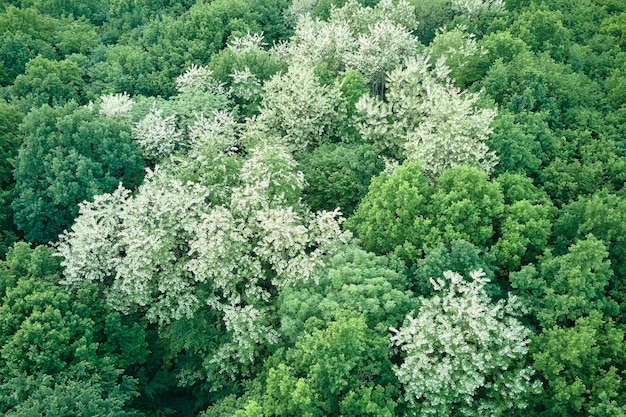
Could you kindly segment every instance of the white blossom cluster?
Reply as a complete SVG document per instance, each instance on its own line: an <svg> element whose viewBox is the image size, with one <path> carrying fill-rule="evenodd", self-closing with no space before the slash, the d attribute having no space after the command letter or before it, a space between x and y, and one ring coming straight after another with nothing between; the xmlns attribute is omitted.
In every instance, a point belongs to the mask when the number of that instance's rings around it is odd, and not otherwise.
<svg viewBox="0 0 626 417"><path fill-rule="evenodd" d="M433 181L445 170L462 165L477 167L489 173L497 163L497 158L494 152L490 151L485 143L492 131L490 126L496 115L496 110L480 108L476 105L480 95L459 90L452 83L448 76L449 69L444 65L445 59L440 59L433 67L427 57L409 60L406 65L391 72L388 77L388 90L385 102L377 98L365 95L357 102L357 109L364 116L360 128L363 138L388 150L398 159L421 160L424 173Z"/></svg>
<svg viewBox="0 0 626 417"><path fill-rule="evenodd" d="M223 93L223 87L211 76L213 75L211 70L204 66L199 66L192 64L186 71L186 72L177 77L176 81L177 89L180 94L193 94L201 91L204 92L215 92L219 94Z"/></svg>
<svg viewBox="0 0 626 417"><path fill-rule="evenodd" d="M101 96L101 102L99 111L100 115L107 117L119 119L127 118L130 111L134 103L132 99L128 93L124 92L125 93L111 94Z"/></svg>
<svg viewBox="0 0 626 417"><path fill-rule="evenodd" d="M487 12L491 12L498 13L504 11L505 7L505 0L452 0L452 9L463 14L469 18L478 17Z"/></svg>
<svg viewBox="0 0 626 417"><path fill-rule="evenodd" d="M171 155L184 144L185 139L176 126L176 119L174 115L166 117L163 116L163 112L154 105L143 119L135 124L132 131L133 137L139 146L145 158L155 161Z"/></svg>
<svg viewBox="0 0 626 417"><path fill-rule="evenodd" d="M488 280L482 271L472 272L469 282L457 273L446 271L443 279L431 280L437 294L430 299L420 298L421 305L417 316L407 315L403 328L393 329L392 343L404 353L404 362L394 369L404 388L406 400L414 416L436 416L441 417L458 415L494 417L503 415L513 408L526 408L525 398L539 389L538 383L531 383L532 368L524 366L524 358L527 352L530 331L523 326L516 317L520 308L515 298L510 297L508 302L502 301L494 304L486 293L484 287Z"/></svg>
<svg viewBox="0 0 626 417"><path fill-rule="evenodd" d="M262 33L251 33L249 32L245 35L240 37L236 37L227 43L226 47L234 52L239 53L254 51L262 51L266 44L264 41L264 37Z"/></svg>
<svg viewBox="0 0 626 417"><path fill-rule="evenodd" d="M268 302L285 287L303 281L316 280L325 256L332 253L350 238L349 233L341 231L340 224L343 220L339 211L313 214L300 205L298 195L304 185L304 179L290 153L279 145L263 144L248 150L248 157L240 164L234 164L238 171L222 185L230 189L223 204L214 203L213 189L197 182L179 180L172 175L175 170L158 168L148 173L142 186L133 194L121 187L112 194L96 196L93 203L83 203L74 226L61 236L58 248L66 273L63 283L73 289L85 281L101 283L109 306L124 313L143 311L149 320L163 324L185 317L191 317L203 304L220 312L232 340L216 352L217 357L229 351L237 361L251 361L260 345L276 342L277 334L266 322ZM196 127L197 140L219 134L221 128L228 137L232 120L223 115L204 125L206 130ZM222 152L225 156L212 160L221 163L228 158L241 158L218 147L205 152Z"/></svg>
<svg viewBox="0 0 626 417"><path fill-rule="evenodd" d="M260 114L255 121L258 128L272 135L276 135L289 145L292 151L299 152L311 149L319 145L321 141L330 136L342 114L341 103L341 94L338 87L321 85L315 76L313 68L308 66L292 65L286 73L277 75L265 83L263 100Z"/></svg>
<svg viewBox="0 0 626 417"><path fill-rule="evenodd" d="M341 75L344 71L353 70L360 71L367 79L374 91L381 92L384 85L385 73L397 67L408 57L415 56L419 49L419 41L410 33L416 26L414 8L405 0L394 2L390 0L382 0L375 8L363 7L354 0L350 0L342 7L331 11L331 19L327 22L313 19L305 14L301 16L296 27L294 36L287 47L288 55L291 62L312 68L319 63L326 63L329 69Z"/></svg>

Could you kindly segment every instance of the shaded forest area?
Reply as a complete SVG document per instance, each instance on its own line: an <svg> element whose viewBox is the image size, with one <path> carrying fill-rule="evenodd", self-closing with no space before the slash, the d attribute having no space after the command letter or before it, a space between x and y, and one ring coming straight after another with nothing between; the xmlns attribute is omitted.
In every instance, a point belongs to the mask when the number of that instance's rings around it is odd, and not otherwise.
<svg viewBox="0 0 626 417"><path fill-rule="evenodd" d="M0 0L0 414L7 416L293 417L350 416L626 416L626 154L626 1L622 0L110 0Z"/></svg>

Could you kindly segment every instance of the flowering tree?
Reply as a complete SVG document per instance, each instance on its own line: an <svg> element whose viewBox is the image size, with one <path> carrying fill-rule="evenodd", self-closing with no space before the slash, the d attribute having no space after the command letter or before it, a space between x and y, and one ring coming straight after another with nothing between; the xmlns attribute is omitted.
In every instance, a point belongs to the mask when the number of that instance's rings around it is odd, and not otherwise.
<svg viewBox="0 0 626 417"><path fill-rule="evenodd" d="M291 155L280 144L262 143L247 150L248 155L245 159L232 152L230 122L219 114L213 123L198 121L194 127L193 148L185 162L149 172L145 181L133 196L122 187L112 193L82 204L79 216L71 230L64 233L57 249L65 269L64 284L71 288L80 287L83 282L98 282L110 306L124 313L143 312L149 320L163 324L192 316L206 306L221 317L225 332L231 340L213 348L212 362L218 364L226 372L235 372L233 363L250 363L260 345L276 342L278 334L267 321L268 304L285 287L304 281L315 281L324 256L336 251L336 245L347 240L350 234L340 231L341 216L338 211L313 214L298 203L304 181ZM229 175L197 176L195 181L179 179L176 175L189 175L194 171L186 165L204 165L202 161L223 166L212 166L212 170ZM213 139L213 147L202 141ZM229 165L227 160L241 160Z"/></svg>
<svg viewBox="0 0 626 417"><path fill-rule="evenodd" d="M433 181L445 170L462 165L475 167L489 173L497 162L496 155L484 144L491 132L490 125L496 114L494 110L477 107L478 94L462 91L455 87L448 76L449 72L442 59L433 66L427 57L409 60L406 65L391 72L388 77L388 90L385 101L367 95L363 96L357 104L357 108L363 116L360 130L365 140L375 143L393 157L398 159L421 160L424 173Z"/></svg>
<svg viewBox="0 0 626 417"><path fill-rule="evenodd" d="M493 304L484 289L488 280L480 269L472 273L469 282L459 274L448 271L444 273L444 279L431 279L436 294L430 299L421 298L421 307L416 317L408 314L403 327L398 330L393 328L392 342L404 353L405 359L396 369L396 375L404 387L406 400L414 416L500 416L512 408L526 408L524 397L538 389L537 384L531 384L532 368L523 366L530 332L516 318L519 305L514 297Z"/></svg>
<svg viewBox="0 0 626 417"><path fill-rule="evenodd" d="M334 129L345 110L341 105L341 94L338 87L321 85L314 73L313 67L298 65L292 65L285 74L277 74L264 85L264 95L260 114L256 120L256 125L262 130L277 136L290 145L292 150L297 151L309 150L326 141L333 135Z"/></svg>
<svg viewBox="0 0 626 417"><path fill-rule="evenodd" d="M393 2L389 0L380 1L374 8L364 7L353 0L346 3L343 7L333 9L328 22L313 19L307 15L301 16L295 29L294 37L287 47L287 55L292 61L311 67L324 62L330 71L339 76L349 70L357 70L364 76L375 93L382 95L385 82L385 73L395 68L408 58L416 55L420 45L416 37L410 33L416 26L414 7L407 1Z"/></svg>

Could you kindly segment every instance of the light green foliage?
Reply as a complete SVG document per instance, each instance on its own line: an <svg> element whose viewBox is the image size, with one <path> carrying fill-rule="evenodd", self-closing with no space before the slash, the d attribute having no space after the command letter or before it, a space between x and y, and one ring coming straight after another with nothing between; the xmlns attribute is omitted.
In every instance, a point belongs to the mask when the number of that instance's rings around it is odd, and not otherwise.
<svg viewBox="0 0 626 417"><path fill-rule="evenodd" d="M396 380L391 370L390 352L386 348L388 341L388 327L400 325L406 313L415 306L406 287L405 277L391 268L387 260L355 247L346 247L343 252L334 256L328 263L317 285L302 283L284 290L278 300L278 312L281 322L280 331L289 347L283 355L268 360L272 365L267 374L267 387L263 402L266 415L298 415L297 407L314 415L393 415L399 394Z"/></svg>
<svg viewBox="0 0 626 417"><path fill-rule="evenodd" d="M384 167L383 162L372 145L362 144L328 144L319 146L312 153L303 155L300 162L300 167L307 183L303 191L305 201L309 204L314 211L323 210L332 210L338 206L347 217L352 214L363 197L367 194L371 179L382 171Z"/></svg>
<svg viewBox="0 0 626 417"><path fill-rule="evenodd" d="M139 326L124 326L116 314L108 313L92 288L85 288L76 299L57 284L61 271L51 248L41 246L31 250L26 243L18 243L9 251L6 262L0 262L1 329L0 336L0 411L5 416L23 417L35 415L58 416L90 416L104 412L121 416L135 415L127 406L136 394L136 380L126 375L121 367L141 365L146 360L146 348L143 331Z"/></svg>
<svg viewBox="0 0 626 417"><path fill-rule="evenodd" d="M449 271L444 273L444 278L433 279L433 287L437 293L429 299L420 298L421 306L415 316L408 315L402 328L393 330L392 343L403 352L403 362L394 369L404 389L404 396L410 408L410 415L421 416L433 415L440 416L501 416L516 408L522 409L527 406L527 397L539 388L537 384L529 382L534 371L524 365L524 358L528 350L528 340L529 332L516 317L519 307L514 297L493 304L484 288L488 281L481 271L472 272L469 282L460 275Z"/></svg>
<svg viewBox="0 0 626 417"><path fill-rule="evenodd" d="M576 319L572 326L556 326L545 329L537 336L533 338L530 352L534 360L533 367L545 378L544 389L541 394L533 398L532 405L545 411L538 415L563 416L582 415L599 416L626 416L626 408L624 404L624 382L619 370L624 366L624 332L616 327L611 319L603 318L599 312L592 311L587 315Z"/></svg>
<svg viewBox="0 0 626 417"><path fill-rule="evenodd" d="M143 162L138 149L130 142L130 129L127 124L112 119L99 116L96 111L71 103L65 106L53 108L46 106L30 112L21 125L25 138L15 162L15 198L12 204L15 215L15 223L29 241L36 243L55 241L58 234L71 224L78 211L78 203L90 199L97 194L114 190L120 181L127 187L135 187L143 178Z"/></svg>
<svg viewBox="0 0 626 417"><path fill-rule="evenodd" d="M355 213L348 221L346 225L360 240L364 248L379 254L384 254L392 252L404 253L408 261L418 255L423 243L423 238L430 230L432 221L428 218L427 207L434 192L433 188L423 174L419 163L405 163L392 173L383 172L372 180L368 193L358 207Z"/></svg>
<svg viewBox="0 0 626 417"><path fill-rule="evenodd" d="M318 329L313 329L297 341L294 348L286 352L285 362L269 369L267 376L265 392L259 402L264 416L316 416L320 415L363 416L393 416L396 405L392 398L398 391L392 384L396 383L388 356L387 341L385 337L375 334L369 330L362 317L345 314L338 317ZM246 406L248 410L254 404L249 402Z"/></svg>
<svg viewBox="0 0 626 417"><path fill-rule="evenodd" d="M286 73L274 76L264 86L264 93L259 116L255 120L256 126L271 135L279 137L295 152L300 152L311 150L322 143L329 142L332 137L336 136L335 125L344 117L345 111L342 105L341 94L338 88L334 86L321 85L314 73L313 68L299 65L292 65Z"/></svg>
<svg viewBox="0 0 626 417"><path fill-rule="evenodd" d="M502 191L498 183L487 181L487 176L478 169L466 167L459 167L445 172L439 179L436 190L432 196L428 209L434 227L429 232L426 242L432 246L440 241L447 243L457 239L463 239L474 244L479 247L489 247L495 232L495 220L501 216L504 208Z"/></svg>
<svg viewBox="0 0 626 417"><path fill-rule="evenodd" d="M504 212L504 219L500 227L500 237L496 244L491 249L497 260L498 264L503 271L516 271L520 266L532 261L540 254L547 244L551 234L552 219L554 215L554 207L550 204L537 204L524 199L506 206Z"/></svg>
<svg viewBox="0 0 626 417"><path fill-rule="evenodd" d="M623 415L623 382L617 371L624 364L624 333L609 317L618 314L618 305L608 294L612 285L613 276L606 246L599 240L590 235L570 246L567 253L557 256L548 252L537 266L531 265L524 267L520 272L511 275L512 284L524 298L541 331L531 342L531 352L535 367L545 381L543 393L532 400L535 406L546 411L546 415L566 416L579 414L596 415Z"/></svg>
<svg viewBox="0 0 626 417"><path fill-rule="evenodd" d="M440 178L436 188L432 187L422 173L418 163L405 163L391 175L384 173L373 180L368 193L347 225L361 241L365 248L380 254L394 252L407 262L415 261L425 246L434 246L441 242L448 243L459 239L463 239L480 247L487 247L493 243L495 221L501 216L504 208L502 193L498 184L487 181L486 175L475 168L461 167L446 171Z"/></svg>
<svg viewBox="0 0 626 417"><path fill-rule="evenodd" d="M479 95L461 91L454 86L448 76L449 71L441 60L433 67L426 58L407 61L406 67L398 68L389 74L386 102L365 96L357 103L357 109L362 113L361 133L364 139L374 143L397 159L420 160L425 174L433 181L445 170L461 165L473 166L490 173L497 162L497 156L484 144L491 132L490 125L496 114L494 110L477 107Z"/></svg>

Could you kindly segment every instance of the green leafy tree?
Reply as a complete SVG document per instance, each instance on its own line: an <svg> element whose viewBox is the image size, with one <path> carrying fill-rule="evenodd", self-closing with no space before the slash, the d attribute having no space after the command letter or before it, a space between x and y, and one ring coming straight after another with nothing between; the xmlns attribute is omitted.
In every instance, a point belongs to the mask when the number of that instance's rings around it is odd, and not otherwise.
<svg viewBox="0 0 626 417"><path fill-rule="evenodd" d="M267 373L265 390L256 398L247 402L244 408L234 415L250 416L252 411L265 416L315 416L319 415L336 416L393 416L396 406L394 399L397 395L396 381L388 357L387 338L379 336L368 329L362 317L343 314L322 326L305 333L296 343L294 348L286 352L284 361L270 368Z"/></svg>
<svg viewBox="0 0 626 417"><path fill-rule="evenodd" d="M141 365L146 357L146 349L142 327L123 325L108 312L92 288L85 288L78 298L74 298L58 285L62 273L52 248L42 246L32 249L26 243L18 243L9 251L6 261L0 263L0 293L2 301L0 316L2 327L0 334L0 411L5 416L24 417L32 415L67 416L92 416L96 413L106 413L129 417L136 414L129 406L136 393L136 380L125 373L124 366Z"/></svg>
<svg viewBox="0 0 626 417"><path fill-rule="evenodd" d="M373 146L365 144L328 144L317 147L311 154L303 154L300 161L300 167L305 177L307 184L303 191L305 201L309 203L314 211L323 210L332 210L338 206L344 215L348 216L352 214L363 197L367 194L371 179L383 170L384 165Z"/></svg>
<svg viewBox="0 0 626 417"><path fill-rule="evenodd" d="M496 61L480 84L485 88L485 92L499 104L515 114L522 114L528 111L535 112L546 112L546 120L551 128L567 128L574 124L577 111L581 108L601 108L602 96L597 85L592 82L583 74L574 73L570 67L556 62L544 53L536 55L529 52L521 52L513 57L510 62Z"/></svg>
<svg viewBox="0 0 626 417"><path fill-rule="evenodd" d="M590 235L570 246L568 252L557 257L548 251L540 263L524 267L520 272L511 275L511 282L525 300L539 331L532 341L530 348L534 367L544 381L544 390L531 401L539 415L623 415L625 411L623 404L623 381L618 371L624 364L624 331L616 326L611 316L616 316L619 310L618 305L610 296L613 274L606 246L599 240Z"/></svg>
<svg viewBox="0 0 626 417"><path fill-rule="evenodd" d="M419 163L406 163L399 167L394 173L383 172L372 180L368 193L359 205L355 213L348 221L346 225L360 240L365 249L380 254L384 254L396 252L405 254L410 260L419 254L423 243L424 236L428 234L432 222L427 213L427 207L435 191L423 174Z"/></svg>
<svg viewBox="0 0 626 417"><path fill-rule="evenodd" d="M333 320L342 312L353 312L363 317L368 328L376 332L381 336L386 336L390 326L400 326L406 313L414 307L414 300L407 288L406 277L394 269L394 265L384 257L380 257L353 246L347 246L341 254L336 255L330 259L321 276L318 284L312 285L306 283L287 288L281 294L278 301L278 312L281 322L281 333L289 344L297 341L306 331Z"/></svg>
<svg viewBox="0 0 626 417"><path fill-rule="evenodd" d="M74 62L68 60L60 61L54 61L38 56L27 63L24 74L20 74L15 80L14 84L8 89L11 99L22 111L27 112L32 106L36 108L46 104L50 106L64 105L72 100L85 105L87 101L83 94L85 87L85 71Z"/></svg>
<svg viewBox="0 0 626 417"><path fill-rule="evenodd" d="M124 123L97 115L94 110L71 103L63 107L43 107L33 111L25 118L22 127L25 137L15 162L15 198L12 203L17 227L23 232L27 240L36 243L55 241L58 234L71 225L78 212L78 202L91 199L94 195L113 190L122 182L129 187L135 187L142 179L144 164L138 149L131 143L129 126Z"/></svg>
<svg viewBox="0 0 626 417"><path fill-rule="evenodd" d="M437 187L433 187L422 173L419 163L405 163L392 174L384 173L373 179L368 193L347 223L347 227L353 230L365 248L379 254L394 253L407 262L412 262L420 257L424 248L463 239L482 248L492 246L495 232L496 221L501 215L504 208L502 191L497 183L489 182L485 174L474 168L460 167L446 171L439 179Z"/></svg>
<svg viewBox="0 0 626 417"><path fill-rule="evenodd" d="M531 9L520 14L510 29L512 34L523 40L530 46L533 51L540 52L546 52L557 61L562 62L566 59L571 45L572 32L563 26L561 12L537 9Z"/></svg>
<svg viewBox="0 0 626 417"><path fill-rule="evenodd" d="M626 253L622 244L621 244L626 226L624 215L625 200L620 196L602 191L591 196L581 198L564 207L554 224L554 232L557 254L564 254L569 246L578 240L583 238L590 234L603 241L608 250L613 269L616 275L615 286L616 290L614 296L621 302L623 297L619 295L621 291L616 289L623 289L626 272L624 264Z"/></svg>
<svg viewBox="0 0 626 417"><path fill-rule="evenodd" d="M11 202L14 183L12 173L13 167L11 162L17 155L21 140L19 133L19 126L23 118L23 114L18 111L16 107L0 100L0 135L0 257L1 259L16 238L17 231L13 221L13 212L11 208Z"/></svg>

